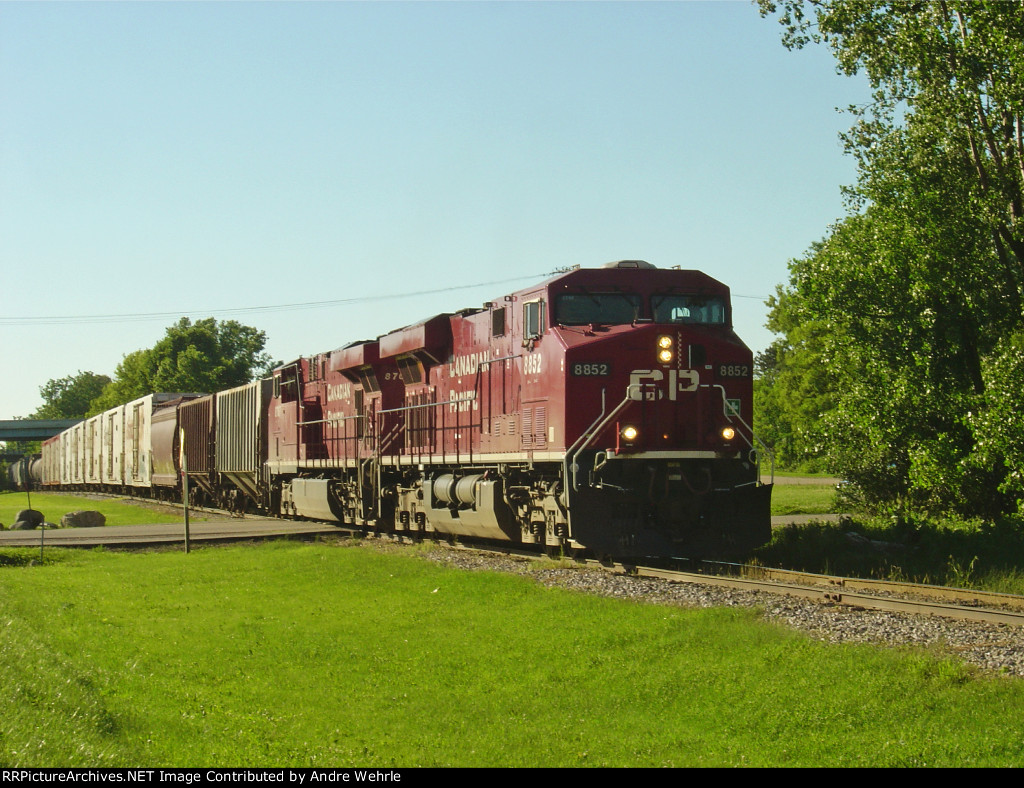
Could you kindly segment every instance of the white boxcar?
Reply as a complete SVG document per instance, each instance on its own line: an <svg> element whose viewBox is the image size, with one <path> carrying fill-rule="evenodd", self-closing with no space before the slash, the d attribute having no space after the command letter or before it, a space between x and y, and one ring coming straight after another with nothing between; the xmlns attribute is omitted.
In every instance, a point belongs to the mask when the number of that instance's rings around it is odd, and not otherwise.
<svg viewBox="0 0 1024 788"><path fill-rule="evenodd" d="M87 419L84 424L83 477L85 484L99 486L101 482L102 420L102 416L98 415Z"/></svg>
<svg viewBox="0 0 1024 788"><path fill-rule="evenodd" d="M102 420L102 440L100 478L103 485L110 487L121 487L124 483L124 420L125 406L122 405L104 412L101 416Z"/></svg>
<svg viewBox="0 0 1024 788"><path fill-rule="evenodd" d="M68 485L71 481L71 465L70 461L71 429L65 431L58 436L59 440L58 452L59 460L59 483L62 485Z"/></svg>
<svg viewBox="0 0 1024 788"><path fill-rule="evenodd" d="M85 423L81 422L71 428L68 432L69 439L67 460L68 464L69 483L78 486L83 485L85 480Z"/></svg>
<svg viewBox="0 0 1024 788"><path fill-rule="evenodd" d="M61 456L60 452L61 442L61 437L59 434L42 442L41 450L43 462L43 486L55 486L61 484Z"/></svg>
<svg viewBox="0 0 1024 788"><path fill-rule="evenodd" d="M127 403L124 407L124 484L133 487L149 487L151 483L149 448L150 438L150 425L152 410L152 395L148 395Z"/></svg>

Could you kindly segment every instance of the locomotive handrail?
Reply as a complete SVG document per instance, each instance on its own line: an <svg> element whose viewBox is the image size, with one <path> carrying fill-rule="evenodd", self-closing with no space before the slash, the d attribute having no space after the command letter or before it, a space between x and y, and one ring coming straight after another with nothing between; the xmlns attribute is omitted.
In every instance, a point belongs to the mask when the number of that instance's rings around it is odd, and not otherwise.
<svg viewBox="0 0 1024 788"><path fill-rule="evenodd" d="M345 434L339 436L336 432L337 426L348 421L368 420L366 414L357 414L350 416L334 416L323 419L296 422L296 426L304 426L327 425L331 430L330 434L325 435L323 440L324 444L336 447L340 445L343 453L341 457L335 456L334 461L340 459L347 464L350 460L347 443L355 443L354 455L351 459L358 462L360 453L358 443L361 437L357 434L348 435L346 429ZM320 465L315 467L326 467L333 458L320 458Z"/></svg>
<svg viewBox="0 0 1024 788"><path fill-rule="evenodd" d="M481 360L478 364L478 370L484 366L500 361L510 360L523 357L522 354L512 354L514 355L509 355L492 359Z"/></svg>
<svg viewBox="0 0 1024 788"><path fill-rule="evenodd" d="M626 396L615 408L603 418L599 415L597 420L579 438L566 453L564 462L566 475L568 475L570 457L577 455L585 449L588 444L592 441L625 406L634 401L627 390ZM572 467L572 482L574 490L578 490L577 473L579 467ZM602 390L602 415L605 409L604 398L604 390Z"/></svg>
<svg viewBox="0 0 1024 788"><path fill-rule="evenodd" d="M470 396L443 401L422 403L415 405L404 406L398 408L386 409L377 411L378 414L395 413L468 402L476 400L476 392L471 392ZM403 423L392 430L386 438L387 442L385 446L383 438L379 447L379 452L382 453L397 439L399 433L407 431L407 425ZM443 433L448 428L443 426L441 429ZM433 449L428 454L433 456ZM422 451L417 453L422 457ZM458 446L456 446L456 451L458 454Z"/></svg>
<svg viewBox="0 0 1024 788"><path fill-rule="evenodd" d="M378 414L399 412L411 410L474 401L476 398L476 393L474 390L469 397L460 398L443 401L423 403L415 405L405 406L397 408L381 410L377 411Z"/></svg>
<svg viewBox="0 0 1024 788"><path fill-rule="evenodd" d="M718 389L721 393L723 400L723 414L727 420L732 421L732 414L743 425L750 434L753 439L767 455L770 461L770 475L773 484L774 482L774 457L773 453L761 440L754 431L751 425L746 422L738 412L729 406L725 390L723 386L719 384L714 384L714 388ZM760 482L760 453L754 452L758 458L757 464L758 480ZM746 440L751 449L755 449L754 443L750 440Z"/></svg>
<svg viewBox="0 0 1024 788"><path fill-rule="evenodd" d="M568 481L569 471L569 461L578 444L585 439L589 432L594 427L601 421L604 416L606 405L606 389L602 387L601 394L601 411L594 421L567 450L565 454L563 475ZM575 474L574 477L574 489L578 489L575 484Z"/></svg>
<svg viewBox="0 0 1024 788"><path fill-rule="evenodd" d="M358 415L339 417L334 417L325 419L306 421L301 421L295 422L297 426L307 426L319 424L330 424L349 420L366 419L366 414L356 414Z"/></svg>
<svg viewBox="0 0 1024 788"><path fill-rule="evenodd" d="M379 492L382 486L382 464L381 459L384 453L405 429L404 420L401 424L397 424L385 435L378 429L376 445L373 454L368 460L372 467L373 479L375 487L374 494L374 500L375 512L378 520L381 516L381 497ZM374 411L377 417L388 411ZM383 428L383 421L380 426Z"/></svg>

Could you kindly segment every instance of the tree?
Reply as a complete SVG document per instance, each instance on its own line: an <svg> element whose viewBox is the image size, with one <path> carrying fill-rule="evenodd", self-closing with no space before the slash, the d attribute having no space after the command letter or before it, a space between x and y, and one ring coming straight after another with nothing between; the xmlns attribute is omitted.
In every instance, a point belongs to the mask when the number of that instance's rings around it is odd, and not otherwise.
<svg viewBox="0 0 1024 788"><path fill-rule="evenodd" d="M39 389L44 404L33 413L30 418L39 419L67 419L84 418L89 411L90 403L101 394L105 386L111 382L110 376L80 371L73 375L58 379L51 379Z"/></svg>
<svg viewBox="0 0 1024 788"><path fill-rule="evenodd" d="M760 436L773 451L776 464L782 468L815 472L828 469L823 444L821 416L832 408L832 386L830 369L820 363L822 334L819 326L805 314L799 295L779 287L775 296L769 298L770 315L769 328L785 337L777 340L755 360L755 420Z"/></svg>
<svg viewBox="0 0 1024 788"><path fill-rule="evenodd" d="M150 349L138 350L126 355L116 369L115 378L91 405L90 412L95 414L153 392L205 393L219 391L242 385L269 371L273 364L269 355L264 352L266 338L264 332L234 321L217 322L213 317L193 323L184 317L166 330L166 335Z"/></svg>
<svg viewBox="0 0 1024 788"><path fill-rule="evenodd" d="M780 305L772 314L785 336L782 368L807 377L828 369L833 399L820 427L830 465L856 482L869 501L992 515L1015 507L1015 447L1024 443L1024 430L1006 409L1021 398L1014 385L1022 371L1012 356L1024 322L1024 24L1022 4L973 2L891 3L856 0L778 3L760 0L763 14L779 13L788 47L821 40L831 47L843 72L866 74L874 90L872 102L852 110L857 122L843 139L858 164L858 182L847 190L851 214L805 257L793 263L786 296L801 305L797 312ZM807 331L817 331L822 341L816 345L792 341ZM792 364L797 350L805 354L803 369Z"/></svg>
<svg viewBox="0 0 1024 788"><path fill-rule="evenodd" d="M75 374L59 379L52 379L38 389L44 403L26 418L48 420L84 418L88 414L90 403L99 395L110 380L109 376L79 371ZM5 452L31 454L40 452L41 441L12 441L5 444L0 443Z"/></svg>
<svg viewBox="0 0 1024 788"><path fill-rule="evenodd" d="M844 74L866 73L874 91L872 103L849 109L859 120L845 138L848 150L858 159L860 181L850 194L858 199L884 203L897 196L890 187L891 176L936 175L930 154L939 151L950 185L959 180L958 192L972 200L971 217L986 231L1005 291L1019 310L1024 279L1024 6L1019 2L930 2L898 3L869 0L816 0L812 2L760 0L763 15L779 13L787 46L800 47L812 40L829 44Z"/></svg>

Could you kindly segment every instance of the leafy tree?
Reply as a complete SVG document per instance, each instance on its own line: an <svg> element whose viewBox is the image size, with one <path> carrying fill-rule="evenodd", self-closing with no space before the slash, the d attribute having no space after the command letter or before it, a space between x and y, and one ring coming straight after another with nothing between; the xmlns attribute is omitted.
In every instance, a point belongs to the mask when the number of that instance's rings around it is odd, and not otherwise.
<svg viewBox="0 0 1024 788"><path fill-rule="evenodd" d="M773 311L776 330L785 333L780 368L805 383L827 370L824 389L833 396L819 423L822 442L832 467L855 481L868 501L986 514L1012 509L1021 493L1017 446L1024 444L1024 430L1007 409L1019 401L1020 350L1024 270L1024 11L1020 3L951 2L889 3L866 0L826 0L808 3L760 1L763 14L778 14L788 47L820 40L832 48L842 72L866 74L874 90L872 102L851 110L857 120L844 141L858 163L858 182L847 191L852 213L803 259L793 263L786 297L801 309L787 309L781 299Z"/></svg>
<svg viewBox="0 0 1024 788"><path fill-rule="evenodd" d="M1024 440L1019 427L1020 414L1024 412L1024 332L1018 331L1000 340L985 368L986 382L984 400L981 406L967 414L966 422L975 437L974 451L964 464L976 474L994 474L998 479L998 493L1013 502L1018 511L1024 511Z"/></svg>
<svg viewBox="0 0 1024 788"><path fill-rule="evenodd" d="M166 330L166 334L153 348L134 351L126 355L116 369L115 378L92 404L90 410L94 414L153 392L180 392L199 393L219 391L241 385L267 372L273 365L270 356L264 352L266 338L264 332L234 321L217 322L213 317L194 322L184 317Z"/></svg>
<svg viewBox="0 0 1024 788"><path fill-rule="evenodd" d="M40 395L44 402L30 417L36 419L65 419L84 418L89 410L90 403L100 395L105 387L112 380L106 375L99 375L92 372L80 372L63 378L50 380L40 388Z"/></svg>
<svg viewBox="0 0 1024 788"><path fill-rule="evenodd" d="M821 417L833 407L829 369L819 363L822 335L815 322L806 318L799 296L780 287L768 303L771 309L769 328L783 336L756 358L755 401L755 422L760 436L773 450L777 466L785 469L815 472L827 469L822 440Z"/></svg>
<svg viewBox="0 0 1024 788"><path fill-rule="evenodd" d="M901 196L892 187L907 178L922 176L933 184L942 179L962 197L971 199L970 216L987 234L1004 292L1020 313L1020 290L1024 275L1024 25L1024 10L1019 2L881 2L877 0L817 0L813 2L760 0L763 15L779 13L787 46L800 47L811 41L825 42L831 48L844 74L866 73L874 91L872 103L849 109L859 120L845 138L848 150L858 159L860 179L851 196L883 204Z"/></svg>
<svg viewBox="0 0 1024 788"><path fill-rule="evenodd" d="M111 380L108 376L79 371L75 374L58 379L52 379L38 389L44 403L26 418L33 419L77 419L86 417L91 402L99 396L104 388ZM40 451L41 441L11 441L6 444L0 443L0 447L6 452L32 454Z"/></svg>

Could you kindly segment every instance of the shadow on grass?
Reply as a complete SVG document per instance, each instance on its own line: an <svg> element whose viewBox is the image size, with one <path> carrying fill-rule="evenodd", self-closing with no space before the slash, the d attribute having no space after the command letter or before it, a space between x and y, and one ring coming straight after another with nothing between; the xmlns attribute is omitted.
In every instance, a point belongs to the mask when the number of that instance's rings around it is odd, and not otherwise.
<svg viewBox="0 0 1024 788"><path fill-rule="evenodd" d="M59 549L44 550L42 557L38 546L32 547L21 547L6 549L0 549L0 568L48 565L62 562L66 557L66 553Z"/></svg>
<svg viewBox="0 0 1024 788"><path fill-rule="evenodd" d="M1024 594L1024 517L1015 516L992 523L937 522L904 518L882 519L847 519L837 523L815 522L776 529L771 543L755 552L753 557L763 565L818 573L877 578L954 586L983 588L1008 593Z"/></svg>

